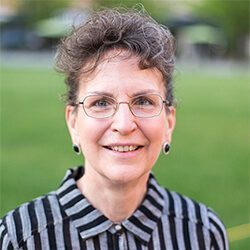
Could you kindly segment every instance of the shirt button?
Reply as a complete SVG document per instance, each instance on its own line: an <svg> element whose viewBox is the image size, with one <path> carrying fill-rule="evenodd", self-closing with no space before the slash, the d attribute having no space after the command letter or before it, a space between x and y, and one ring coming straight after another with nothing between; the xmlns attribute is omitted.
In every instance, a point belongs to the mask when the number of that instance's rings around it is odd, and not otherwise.
<svg viewBox="0 0 250 250"><path fill-rule="evenodd" d="M117 224L114 226L116 231L120 236L123 232L123 229L121 225L119 224Z"/></svg>
<svg viewBox="0 0 250 250"><path fill-rule="evenodd" d="M115 230L118 231L120 231L122 228L120 224L116 224L115 226Z"/></svg>

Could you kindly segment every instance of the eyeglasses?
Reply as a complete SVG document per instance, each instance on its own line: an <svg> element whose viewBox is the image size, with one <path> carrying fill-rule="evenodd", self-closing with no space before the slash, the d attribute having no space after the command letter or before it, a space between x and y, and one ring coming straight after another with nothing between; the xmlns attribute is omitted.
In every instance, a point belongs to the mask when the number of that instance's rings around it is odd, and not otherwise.
<svg viewBox="0 0 250 250"><path fill-rule="evenodd" d="M170 106L170 102L163 100L161 96L157 94L146 94L144 95L139 95L134 97L128 102L117 102L117 100L111 97L104 95L89 95L84 98L82 102L76 103L76 105L82 105L83 109L87 116L99 119L111 117L115 114L118 109L120 104L127 104L132 114L137 117L142 118L149 118L157 116L161 113L164 103L166 106Z"/></svg>

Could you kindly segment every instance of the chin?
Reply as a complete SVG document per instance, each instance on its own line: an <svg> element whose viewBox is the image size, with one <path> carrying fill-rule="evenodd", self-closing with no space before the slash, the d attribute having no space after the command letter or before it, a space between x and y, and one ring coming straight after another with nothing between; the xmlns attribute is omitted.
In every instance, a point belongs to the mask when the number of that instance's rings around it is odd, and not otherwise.
<svg viewBox="0 0 250 250"><path fill-rule="evenodd" d="M138 182L144 176L150 172L145 170L143 171L141 171L137 168L136 170L131 168L131 166L121 166L123 167L117 166L116 169L113 169L104 175L108 178L111 183L119 185L118 184L122 185L125 184L127 184L133 182Z"/></svg>

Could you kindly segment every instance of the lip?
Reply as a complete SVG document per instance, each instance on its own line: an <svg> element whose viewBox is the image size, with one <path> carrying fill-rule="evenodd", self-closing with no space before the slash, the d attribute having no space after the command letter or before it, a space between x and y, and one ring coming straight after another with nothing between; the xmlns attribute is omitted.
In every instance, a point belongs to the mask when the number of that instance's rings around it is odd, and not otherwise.
<svg viewBox="0 0 250 250"><path fill-rule="evenodd" d="M139 154L140 154L140 153L143 148L144 147L139 147L137 150L131 151L122 152L118 151L111 150L106 147L103 147L103 148L105 151L113 156L121 158L123 158L127 159L135 157Z"/></svg>
<svg viewBox="0 0 250 250"><path fill-rule="evenodd" d="M120 157L124 157L128 158L129 157L133 157L137 155L138 155L144 146L140 144L136 143L114 143L110 144L104 145L102 147L108 152L113 155L116 156ZM124 146L122 147L129 146L134 146L139 147L136 150L132 151L124 151L126 152L116 151L109 148L116 146Z"/></svg>
<svg viewBox="0 0 250 250"><path fill-rule="evenodd" d="M118 142L120 143L116 143L106 144L102 146L107 147L122 146L144 146L141 144L131 142L130 144L130 142L122 143Z"/></svg>

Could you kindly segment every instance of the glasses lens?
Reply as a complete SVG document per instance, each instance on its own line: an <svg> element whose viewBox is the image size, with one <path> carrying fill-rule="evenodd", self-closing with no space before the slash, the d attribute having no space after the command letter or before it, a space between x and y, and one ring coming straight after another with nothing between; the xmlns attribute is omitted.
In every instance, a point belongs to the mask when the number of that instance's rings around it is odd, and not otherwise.
<svg viewBox="0 0 250 250"><path fill-rule="evenodd" d="M159 115L162 109L163 103L162 99L159 95L155 94L150 94L146 95L141 95L133 98L130 103L130 107L135 116L147 118L145 117L151 117Z"/></svg>
<svg viewBox="0 0 250 250"><path fill-rule="evenodd" d="M86 114L91 117L98 118L103 118L108 117L113 115L116 109L116 101L113 99L109 97L101 95L90 95L92 96L87 96L84 100L83 107L85 111Z"/></svg>

